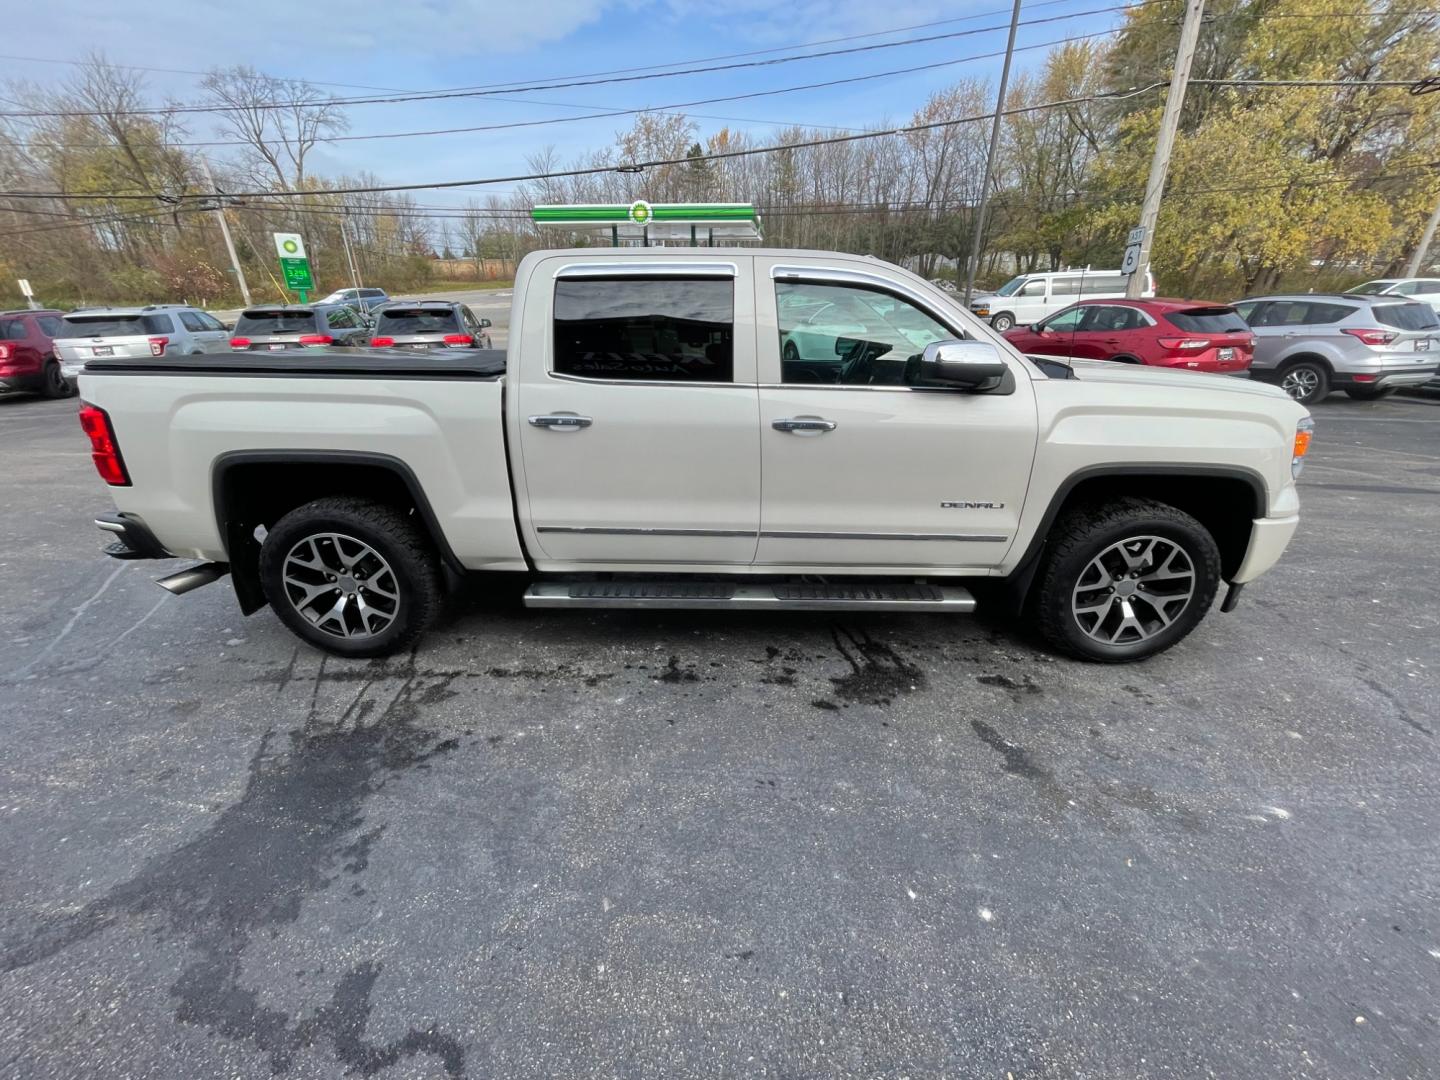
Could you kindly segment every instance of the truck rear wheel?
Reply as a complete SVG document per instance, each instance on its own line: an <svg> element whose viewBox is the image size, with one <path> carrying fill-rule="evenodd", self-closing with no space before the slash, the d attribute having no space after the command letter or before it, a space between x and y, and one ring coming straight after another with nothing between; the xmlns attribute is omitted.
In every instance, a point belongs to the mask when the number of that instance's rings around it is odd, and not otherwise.
<svg viewBox="0 0 1440 1080"><path fill-rule="evenodd" d="M386 656L409 646L423 634L438 613L442 598L442 577L434 549L411 515L389 504L348 497L328 497L310 502L285 515L268 532L260 550L259 575L266 598L284 623L302 639L326 651L349 657Z"/></svg>
<svg viewBox="0 0 1440 1080"><path fill-rule="evenodd" d="M1053 529L1034 595L1034 611L1040 633L1053 648L1081 659L1113 663L1140 660L1167 649L1187 636L1208 612L1220 583L1220 553L1212 536L1194 517L1166 504L1139 498L1125 498L1102 505L1077 508L1066 513Z"/></svg>

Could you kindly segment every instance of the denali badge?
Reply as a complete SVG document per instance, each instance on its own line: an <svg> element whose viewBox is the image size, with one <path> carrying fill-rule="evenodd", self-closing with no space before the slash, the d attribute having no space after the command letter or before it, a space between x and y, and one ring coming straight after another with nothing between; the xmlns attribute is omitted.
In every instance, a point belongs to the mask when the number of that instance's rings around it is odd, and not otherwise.
<svg viewBox="0 0 1440 1080"><path fill-rule="evenodd" d="M1005 503L1001 502L959 500L961 501L944 501L940 503L941 508L948 509L1001 509L1005 508Z"/></svg>

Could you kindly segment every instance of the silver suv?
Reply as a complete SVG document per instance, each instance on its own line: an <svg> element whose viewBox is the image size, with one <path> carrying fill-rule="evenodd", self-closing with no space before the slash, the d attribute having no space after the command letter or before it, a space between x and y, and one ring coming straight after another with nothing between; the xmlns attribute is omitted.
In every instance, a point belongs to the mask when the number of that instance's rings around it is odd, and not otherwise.
<svg viewBox="0 0 1440 1080"><path fill-rule="evenodd" d="M1306 405L1323 399L1331 390L1342 389L1353 398L1370 401L1386 396L1401 386L1418 386L1429 380L1440 365L1440 318L1430 306L1392 296L1306 294L1249 298L1233 305L1255 333L1255 350L1250 377L1279 384L1295 400Z"/></svg>
<svg viewBox="0 0 1440 1080"><path fill-rule="evenodd" d="M188 355L229 351L229 335L224 325L204 311L185 305L150 305L143 307L78 309L63 316L60 329L55 336L54 347L66 379L73 384L87 360L99 357L128 357Z"/></svg>

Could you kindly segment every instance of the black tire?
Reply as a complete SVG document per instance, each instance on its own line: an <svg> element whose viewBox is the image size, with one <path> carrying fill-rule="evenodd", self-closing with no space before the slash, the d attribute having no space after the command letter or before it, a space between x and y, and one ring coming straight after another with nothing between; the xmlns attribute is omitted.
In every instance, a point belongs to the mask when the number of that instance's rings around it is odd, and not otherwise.
<svg viewBox="0 0 1440 1080"><path fill-rule="evenodd" d="M74 392L64 376L58 361L54 359L46 360L42 372L41 392L46 398L59 399L69 396Z"/></svg>
<svg viewBox="0 0 1440 1080"><path fill-rule="evenodd" d="M991 324L993 329L998 332L1002 333L1014 327L1015 323L1015 319L1013 314L1008 312L1002 312L995 315L991 318Z"/></svg>
<svg viewBox="0 0 1440 1080"><path fill-rule="evenodd" d="M412 514L392 505L351 497L327 497L305 504L282 517L266 535L259 557L259 578L266 597L280 619L300 638L326 651L346 657L386 656L407 648L423 634L439 612L443 601L442 575L436 551ZM286 557L309 537L335 532L369 546L390 566L398 598L388 625L374 633L347 637L320 628L294 604L284 582ZM341 598L338 584L334 596Z"/></svg>
<svg viewBox="0 0 1440 1080"><path fill-rule="evenodd" d="M1195 518L1172 506L1152 500L1128 497L1104 504L1078 507L1065 513L1052 529L1030 604L1033 619L1044 640L1057 651L1091 662L1117 663L1142 660L1171 647L1187 636L1208 612L1221 582L1220 552L1212 536ZM1160 593L1133 592L1142 585L1124 582L1106 590L1085 590L1080 596L1126 588L1142 602L1112 607L1090 629L1113 626L1132 612L1150 625L1148 636L1127 640L1128 631L1117 644L1103 641L1083 627L1080 620L1091 616L1076 614L1077 594L1094 561L1114 545L1132 538L1159 538L1182 551L1191 569L1190 596L1183 607L1174 607L1178 600L1166 602L1168 626L1156 617L1157 607L1146 598ZM1183 560L1170 565L1173 570L1183 566ZM1145 634L1147 627L1132 632Z"/></svg>
<svg viewBox="0 0 1440 1080"><path fill-rule="evenodd" d="M1301 404L1312 404L1325 398L1330 393L1330 370L1324 362L1316 359L1301 359L1285 364L1279 373L1279 383L1291 398Z"/></svg>
<svg viewBox="0 0 1440 1080"><path fill-rule="evenodd" d="M1390 396L1395 392L1395 388L1347 388L1345 392L1351 399L1362 401L1371 401L1380 400Z"/></svg>

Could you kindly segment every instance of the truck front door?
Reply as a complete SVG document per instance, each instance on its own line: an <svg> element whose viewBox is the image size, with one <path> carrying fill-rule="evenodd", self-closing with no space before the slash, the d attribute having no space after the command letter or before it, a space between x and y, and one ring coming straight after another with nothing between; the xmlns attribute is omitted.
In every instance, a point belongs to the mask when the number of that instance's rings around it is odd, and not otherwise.
<svg viewBox="0 0 1440 1080"><path fill-rule="evenodd" d="M796 265L787 260L756 257L761 437L763 491L757 564L798 570L911 573L936 568L983 571L1001 562L1015 534L1035 450L1037 416L1029 373L1018 363L1001 392L974 393L916 387L920 354L928 342L965 336L956 319L913 288L866 270ZM800 312L823 302L868 310L861 329L838 335L828 348L833 360L826 371L816 366L821 344L810 339L807 356L787 362L782 350L796 328L787 325L787 312Z"/></svg>
<svg viewBox="0 0 1440 1080"><path fill-rule="evenodd" d="M750 564L754 558L759 522L760 474L751 258L687 256L683 262L670 258L580 261L570 257L548 260L535 269L519 316L523 329L510 349L522 367L515 388L522 526L536 559L619 570L688 565L721 567Z"/></svg>

